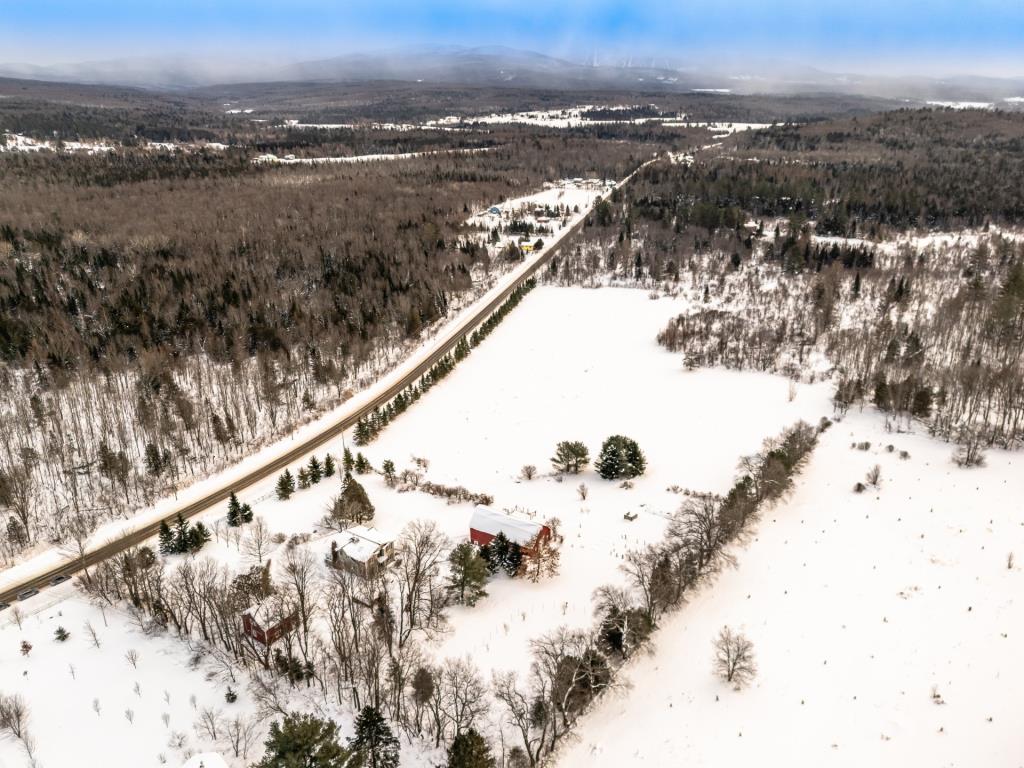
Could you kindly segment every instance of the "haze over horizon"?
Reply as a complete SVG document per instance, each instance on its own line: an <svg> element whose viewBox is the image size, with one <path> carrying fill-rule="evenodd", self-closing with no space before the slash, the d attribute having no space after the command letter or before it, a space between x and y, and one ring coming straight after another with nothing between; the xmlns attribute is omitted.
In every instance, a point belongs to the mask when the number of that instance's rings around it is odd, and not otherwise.
<svg viewBox="0 0 1024 768"><path fill-rule="evenodd" d="M126 58L201 59L230 72L232 62L257 60L267 65L428 45L509 46L576 61L670 67L695 66L740 71L745 65L806 66L832 72L940 77L957 75L1024 76L1024 4L1001 0L972 3L970 9L950 0L846 3L792 0L771 4L747 0L719 3L703 0L636 4L614 0L527 5L507 0L456 0L452 2L393 0L347 2L343 8L325 0L254 0L244 3L239 0L160 0L141 6L120 0L98 0L87 5L71 0L39 0L7 6L0 24L1 62L42 66Z"/></svg>

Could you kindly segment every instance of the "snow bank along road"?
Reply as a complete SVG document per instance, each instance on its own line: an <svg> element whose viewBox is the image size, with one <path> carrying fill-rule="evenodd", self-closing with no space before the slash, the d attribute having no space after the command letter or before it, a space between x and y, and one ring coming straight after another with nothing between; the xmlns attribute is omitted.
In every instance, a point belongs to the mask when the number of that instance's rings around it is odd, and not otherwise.
<svg viewBox="0 0 1024 768"><path fill-rule="evenodd" d="M512 292L547 263L563 241L579 229L587 217L585 211L573 225L553 235L548 245L503 278L491 289L440 332L434 344L408 360L336 410L333 422L262 464L223 484L198 499L158 516L137 521L116 538L86 551L84 556L75 555L55 561L51 559L37 569L31 569L31 561L23 568L17 568L17 575L0 582L0 602L11 603L22 591L47 587L55 576L72 574L139 544L157 534L161 521L174 519L179 513L185 519L227 499L229 495L280 471L351 427L361 418L384 404L430 369L433 365L504 302ZM622 187L644 167L655 161L656 157L642 164L615 186Z"/></svg>

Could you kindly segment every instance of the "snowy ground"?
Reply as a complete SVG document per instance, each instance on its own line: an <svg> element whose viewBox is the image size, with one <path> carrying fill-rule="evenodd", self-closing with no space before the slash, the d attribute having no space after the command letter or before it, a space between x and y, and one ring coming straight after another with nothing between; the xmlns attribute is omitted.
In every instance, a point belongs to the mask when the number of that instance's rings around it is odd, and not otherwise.
<svg viewBox="0 0 1024 768"><path fill-rule="evenodd" d="M339 407L295 429L290 436L255 451L245 460L190 486L172 497L165 498L125 520L119 520L100 526L91 537L89 547L94 548L147 524L165 518L190 500L197 499L237 477L242 477L255 467L288 450L296 439L306 438L340 419L344 415L360 408L390 386L446 340L460 336L469 317L477 310L475 302L457 309L453 316L432 335L428 334L420 346L409 351L403 360L393 362L393 366L374 381L360 382L363 386L355 396ZM579 208L564 219L549 222L550 233L543 236L545 248L532 252L506 272L496 268L476 295L478 303L488 301L503 290L560 241L589 210L600 193L609 190L613 184L601 181L580 180L559 182L531 195L508 200L498 205L499 217L479 213L469 219L468 224L484 228L480 239L486 239L486 228L494 227L498 221L517 215L535 224L531 210L540 205L559 203ZM55 548L36 553L17 564L0 572L0 588L21 583L66 561L68 554ZM511 237L503 233L500 242L490 247L494 256Z"/></svg>
<svg viewBox="0 0 1024 768"><path fill-rule="evenodd" d="M560 768L600 765L732 766L765 763L795 766L978 766L1014 768L1024 765L1024 739L1020 732L1019 692L1024 681L1024 654L1019 653L1024 627L1024 570L1019 563L1024 547L1024 462L1020 455L991 451L986 468L962 470L950 463L951 447L920 435L886 434L883 419L875 413L852 414L825 435L792 498L766 514L751 545L737 552L739 562L666 622L655 638L655 651L624 670L633 689L604 701L581 722L578 742L556 761ZM724 624L743 629L755 644L760 672L752 687L737 693L711 675L711 640ZM882 466L882 489L857 495L850 489L874 463ZM871 441L871 451L850 450L853 441ZM1006 567L1009 552L1017 552L1017 565Z"/></svg>
<svg viewBox="0 0 1024 768"><path fill-rule="evenodd" d="M426 646L437 659L469 655L482 671L528 668L530 640L562 624L581 626L591 622L590 594L597 585L622 578L617 568L626 549L661 536L665 518L681 501L670 485L722 492L731 481L738 456L758 450L761 440L800 418L815 420L829 410L827 386L802 387L791 403L786 380L767 375L719 371L684 372L678 358L655 345L655 333L682 308L682 299L649 300L646 291L541 287L532 292L493 334L439 386L385 430L365 452L376 467L387 457L406 468L414 455L430 459L428 479L493 494L498 508L520 507L563 520L562 574L539 584L497 577L477 607L451 609L449 628ZM7 611L0 620L0 692L22 691L29 701L40 766L67 765L66 724L79 723L90 732L73 746L79 762L116 766L157 765L156 753L166 751L170 765L180 765L189 751L218 750L233 768L245 765L220 743L201 737L190 726L197 716L188 699L194 692L199 704L246 711L245 693L234 706L223 703L224 682L207 683L202 669L190 673L186 645L171 637L146 637L110 608L101 650L90 647L83 622L104 627L100 611L77 598L57 599L73 590L68 585L18 605L29 615L20 631ZM592 471L559 483L550 473L549 458L558 439L582 439L595 455L603 438L618 431L636 438L648 455L650 471L629 490L599 479ZM327 533L317 525L340 482L334 476L282 503L272 496L273 478L239 494L276 533L310 533L313 552L325 553ZM373 525L387 533L398 533L410 520L434 519L454 543L467 537L470 504L451 505L419 492L400 493L387 488L378 475L361 477L377 511ZM245 562L236 542L222 535L199 555L235 565ZM19 745L0 741L0 765L22 765ZM434 757L417 746L405 746L402 764L425 765ZM165 747L174 729L188 733L188 747L174 750ZM517 476L526 463L537 465L540 476L526 483ZM55 643L52 633L61 622L73 635L66 644ZM128 646L140 651L138 671L123 659ZM111 743L125 743L123 761L111 762ZM215 529L225 512L218 508L202 518ZM580 502L575 488L581 480L591 488L586 502ZM27 660L17 650L22 638L35 645ZM351 725L345 713L333 713L347 736ZM77 681L71 681L68 663L84 668ZM162 691L174 682L170 705L165 704ZM93 697L101 699L101 718L92 711ZM342 452L341 440L327 448L337 457ZM627 510L640 514L634 523L622 519ZM133 708L134 722L129 723L123 710ZM138 679L142 697L132 691ZM160 720L169 711L170 727Z"/></svg>

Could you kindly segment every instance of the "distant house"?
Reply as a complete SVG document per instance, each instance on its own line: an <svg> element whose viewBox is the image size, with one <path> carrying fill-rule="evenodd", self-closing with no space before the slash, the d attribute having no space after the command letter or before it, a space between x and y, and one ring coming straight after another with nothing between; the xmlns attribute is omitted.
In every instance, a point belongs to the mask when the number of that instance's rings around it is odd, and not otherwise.
<svg viewBox="0 0 1024 768"><path fill-rule="evenodd" d="M296 626L297 617L295 613L284 616L277 615L269 602L265 602L247 609L242 614L242 627L244 633L258 642L267 646L271 645Z"/></svg>
<svg viewBox="0 0 1024 768"><path fill-rule="evenodd" d="M348 529L331 538L329 550L325 556L325 563L334 568L351 572L366 578L374 577L394 559L394 537L386 535L371 527L359 525Z"/></svg>
<svg viewBox="0 0 1024 768"><path fill-rule="evenodd" d="M476 505L470 520L470 540L479 546L484 546L490 543L498 533L503 533L507 539L517 544L527 553L532 552L537 542L551 538L551 531L548 526L534 521L512 516L484 505Z"/></svg>

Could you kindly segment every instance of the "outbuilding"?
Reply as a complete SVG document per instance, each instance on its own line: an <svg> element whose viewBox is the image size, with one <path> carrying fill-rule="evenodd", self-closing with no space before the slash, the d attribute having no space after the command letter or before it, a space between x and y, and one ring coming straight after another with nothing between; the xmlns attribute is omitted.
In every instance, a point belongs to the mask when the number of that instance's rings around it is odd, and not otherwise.
<svg viewBox="0 0 1024 768"><path fill-rule="evenodd" d="M272 609L271 601L267 601L247 609L242 614L242 626L244 633L258 642L267 646L271 645L288 632L292 631L296 625L297 617L295 613L282 616Z"/></svg>
<svg viewBox="0 0 1024 768"><path fill-rule="evenodd" d="M539 541L551 539L551 531L549 527L541 523L508 514L483 505L477 505L472 514L470 522L470 540L479 546L486 546L501 532L507 539L519 545L525 553L532 553Z"/></svg>

